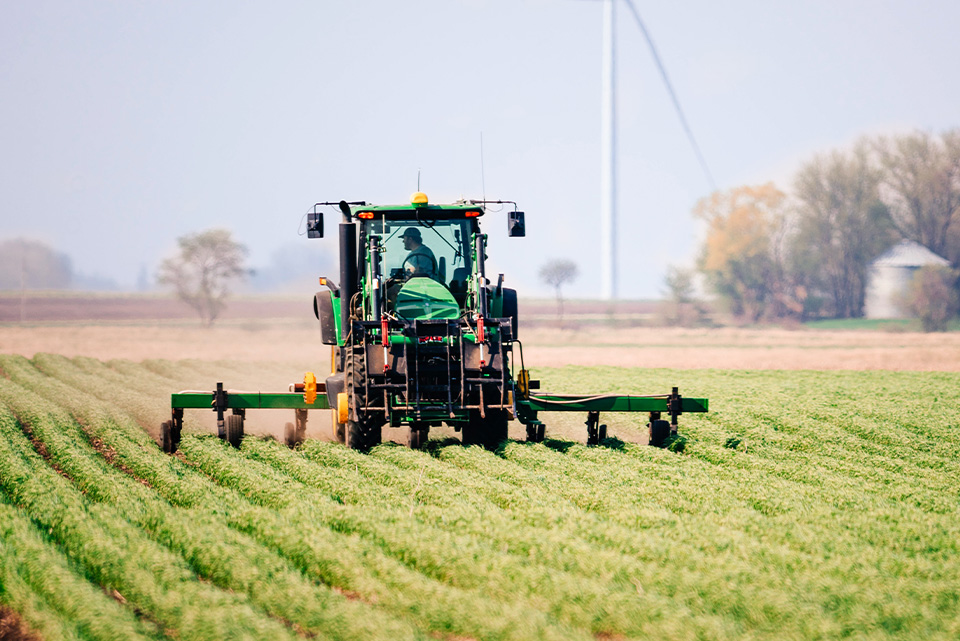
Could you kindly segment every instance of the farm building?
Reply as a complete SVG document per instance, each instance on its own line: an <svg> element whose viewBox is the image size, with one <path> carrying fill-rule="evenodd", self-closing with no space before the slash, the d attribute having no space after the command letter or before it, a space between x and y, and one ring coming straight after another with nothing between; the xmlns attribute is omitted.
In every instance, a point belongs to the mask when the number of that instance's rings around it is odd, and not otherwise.
<svg viewBox="0 0 960 641"><path fill-rule="evenodd" d="M912 315L903 303L914 275L921 267L929 265L949 266L949 261L916 242L909 240L903 240L876 259L871 264L869 270L864 313L866 318L887 319L910 318Z"/></svg>

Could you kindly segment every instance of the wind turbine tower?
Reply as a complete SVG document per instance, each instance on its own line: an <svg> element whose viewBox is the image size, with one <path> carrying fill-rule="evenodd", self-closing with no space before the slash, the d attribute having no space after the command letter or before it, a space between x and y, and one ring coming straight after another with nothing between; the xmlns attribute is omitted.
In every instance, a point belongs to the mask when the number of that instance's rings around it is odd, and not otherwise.
<svg viewBox="0 0 960 641"><path fill-rule="evenodd" d="M619 0L603 0L602 98L601 107L601 297L604 301L618 299L617 256L617 143L616 120L616 7ZM650 49L651 54L678 117L712 191L716 191L717 187L706 161L687 121L666 70L651 37L632 0L622 0L632 15Z"/></svg>
<svg viewBox="0 0 960 641"><path fill-rule="evenodd" d="M601 107L601 277L601 298L605 300L613 300L617 298L617 250L616 241L617 203L616 138L616 98L615 75L616 70L615 23L616 0L603 0L602 94Z"/></svg>

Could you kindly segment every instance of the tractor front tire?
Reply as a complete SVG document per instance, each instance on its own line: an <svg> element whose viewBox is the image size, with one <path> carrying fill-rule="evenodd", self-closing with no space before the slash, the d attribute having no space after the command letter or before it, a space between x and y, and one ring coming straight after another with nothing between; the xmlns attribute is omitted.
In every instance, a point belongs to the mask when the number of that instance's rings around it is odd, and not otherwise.
<svg viewBox="0 0 960 641"><path fill-rule="evenodd" d="M238 448L240 447L244 434L243 425L244 420L242 416L238 415L230 415L226 417L226 439L233 447Z"/></svg>

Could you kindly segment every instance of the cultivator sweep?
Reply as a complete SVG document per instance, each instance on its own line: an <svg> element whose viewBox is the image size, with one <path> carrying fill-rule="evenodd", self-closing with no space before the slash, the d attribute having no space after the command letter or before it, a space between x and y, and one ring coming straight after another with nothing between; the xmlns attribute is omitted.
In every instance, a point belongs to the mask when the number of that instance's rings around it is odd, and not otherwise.
<svg viewBox="0 0 960 641"><path fill-rule="evenodd" d="M506 439L510 420L525 424L527 441L539 442L545 439L545 424L538 419L542 412L585 412L588 444L598 444L606 438L606 425L600 424L600 412L648 412L650 445L662 446L677 429L680 414L708 411L707 399L682 397L676 387L664 395L564 395L539 393L539 384L523 366L516 292L503 286L503 274L492 284L485 271L487 235L480 232L479 220L488 204L514 206L508 215L508 235L525 236L525 215L510 201L462 201L449 205L431 205L419 191L409 205L375 206L360 202L318 203L308 218L308 237L323 236L323 206L337 205L344 218L339 227L340 253L340 287L330 278L320 277L323 289L314 296L314 312L319 322L321 343L331 346L331 372L322 382L311 372L285 392L252 392L225 390L220 382L214 391L185 391L171 395L172 419L162 424L162 449L172 453L178 448L185 409L211 409L216 412L219 436L237 447L243 437L247 409L293 409L294 421L286 424L285 440L291 447L303 442L309 410L331 410L333 437L353 449L365 449L380 443L382 427L408 427L410 447L421 447L431 428L445 423L461 434L463 442L493 448ZM521 365L515 368L515 347Z"/></svg>

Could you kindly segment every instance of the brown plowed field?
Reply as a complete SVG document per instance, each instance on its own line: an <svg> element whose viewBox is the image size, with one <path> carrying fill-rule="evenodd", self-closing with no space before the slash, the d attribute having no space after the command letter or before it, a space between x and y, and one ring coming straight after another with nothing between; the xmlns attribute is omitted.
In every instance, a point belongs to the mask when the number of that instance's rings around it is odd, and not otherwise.
<svg viewBox="0 0 960 641"><path fill-rule="evenodd" d="M23 298L15 292L0 292L0 323L37 323L85 321L195 321L196 313L184 303L170 296L139 294L29 293ZM312 317L312 293L291 295L271 295L238 297L230 301L220 317L224 321L263 319L305 320ZM657 310L657 303L650 301L620 301L613 303L574 300L564 302L563 308L567 318L581 323L613 320L625 324L637 324L653 317ZM523 318L538 323L557 323L557 306L554 300L523 300L522 305Z"/></svg>
<svg viewBox="0 0 960 641"><path fill-rule="evenodd" d="M174 298L148 295L27 295L23 301L19 296L8 293L0 296L0 323L74 322L178 320L194 321L196 313L184 303ZM242 298L231 301L222 313L222 320L277 318L296 318L312 314L311 297L272 297Z"/></svg>
<svg viewBox="0 0 960 641"><path fill-rule="evenodd" d="M558 328L554 300L521 301L521 336L527 366L600 365L643 367L743 369L866 369L936 371L960 371L960 333L932 334L901 332L721 328L717 329L691 329L638 326L654 318L657 304L645 301L627 301L611 304L586 301L565 301L565 328ZM328 350L320 344L309 295L242 297L231 301L213 329L200 328L193 310L174 298L152 295L29 294L23 302L16 293L0 294L0 351L31 356L39 352L139 360L149 358L263 361L267 360L314 365L319 358L326 362Z"/></svg>
<svg viewBox="0 0 960 641"><path fill-rule="evenodd" d="M653 368L783 369L960 371L960 333L939 334L762 329L611 328L566 330L537 327L521 327L525 363L529 367L556 367L566 365L600 365ZM317 362L327 362L328 349L320 344L318 329L311 322L250 320L239 322L224 322L208 330L192 324L67 324L52 326L0 326L0 352L21 354L30 357L41 351L69 356L85 355L103 359L120 358L138 360L150 358L261 361L284 361L318 369Z"/></svg>

